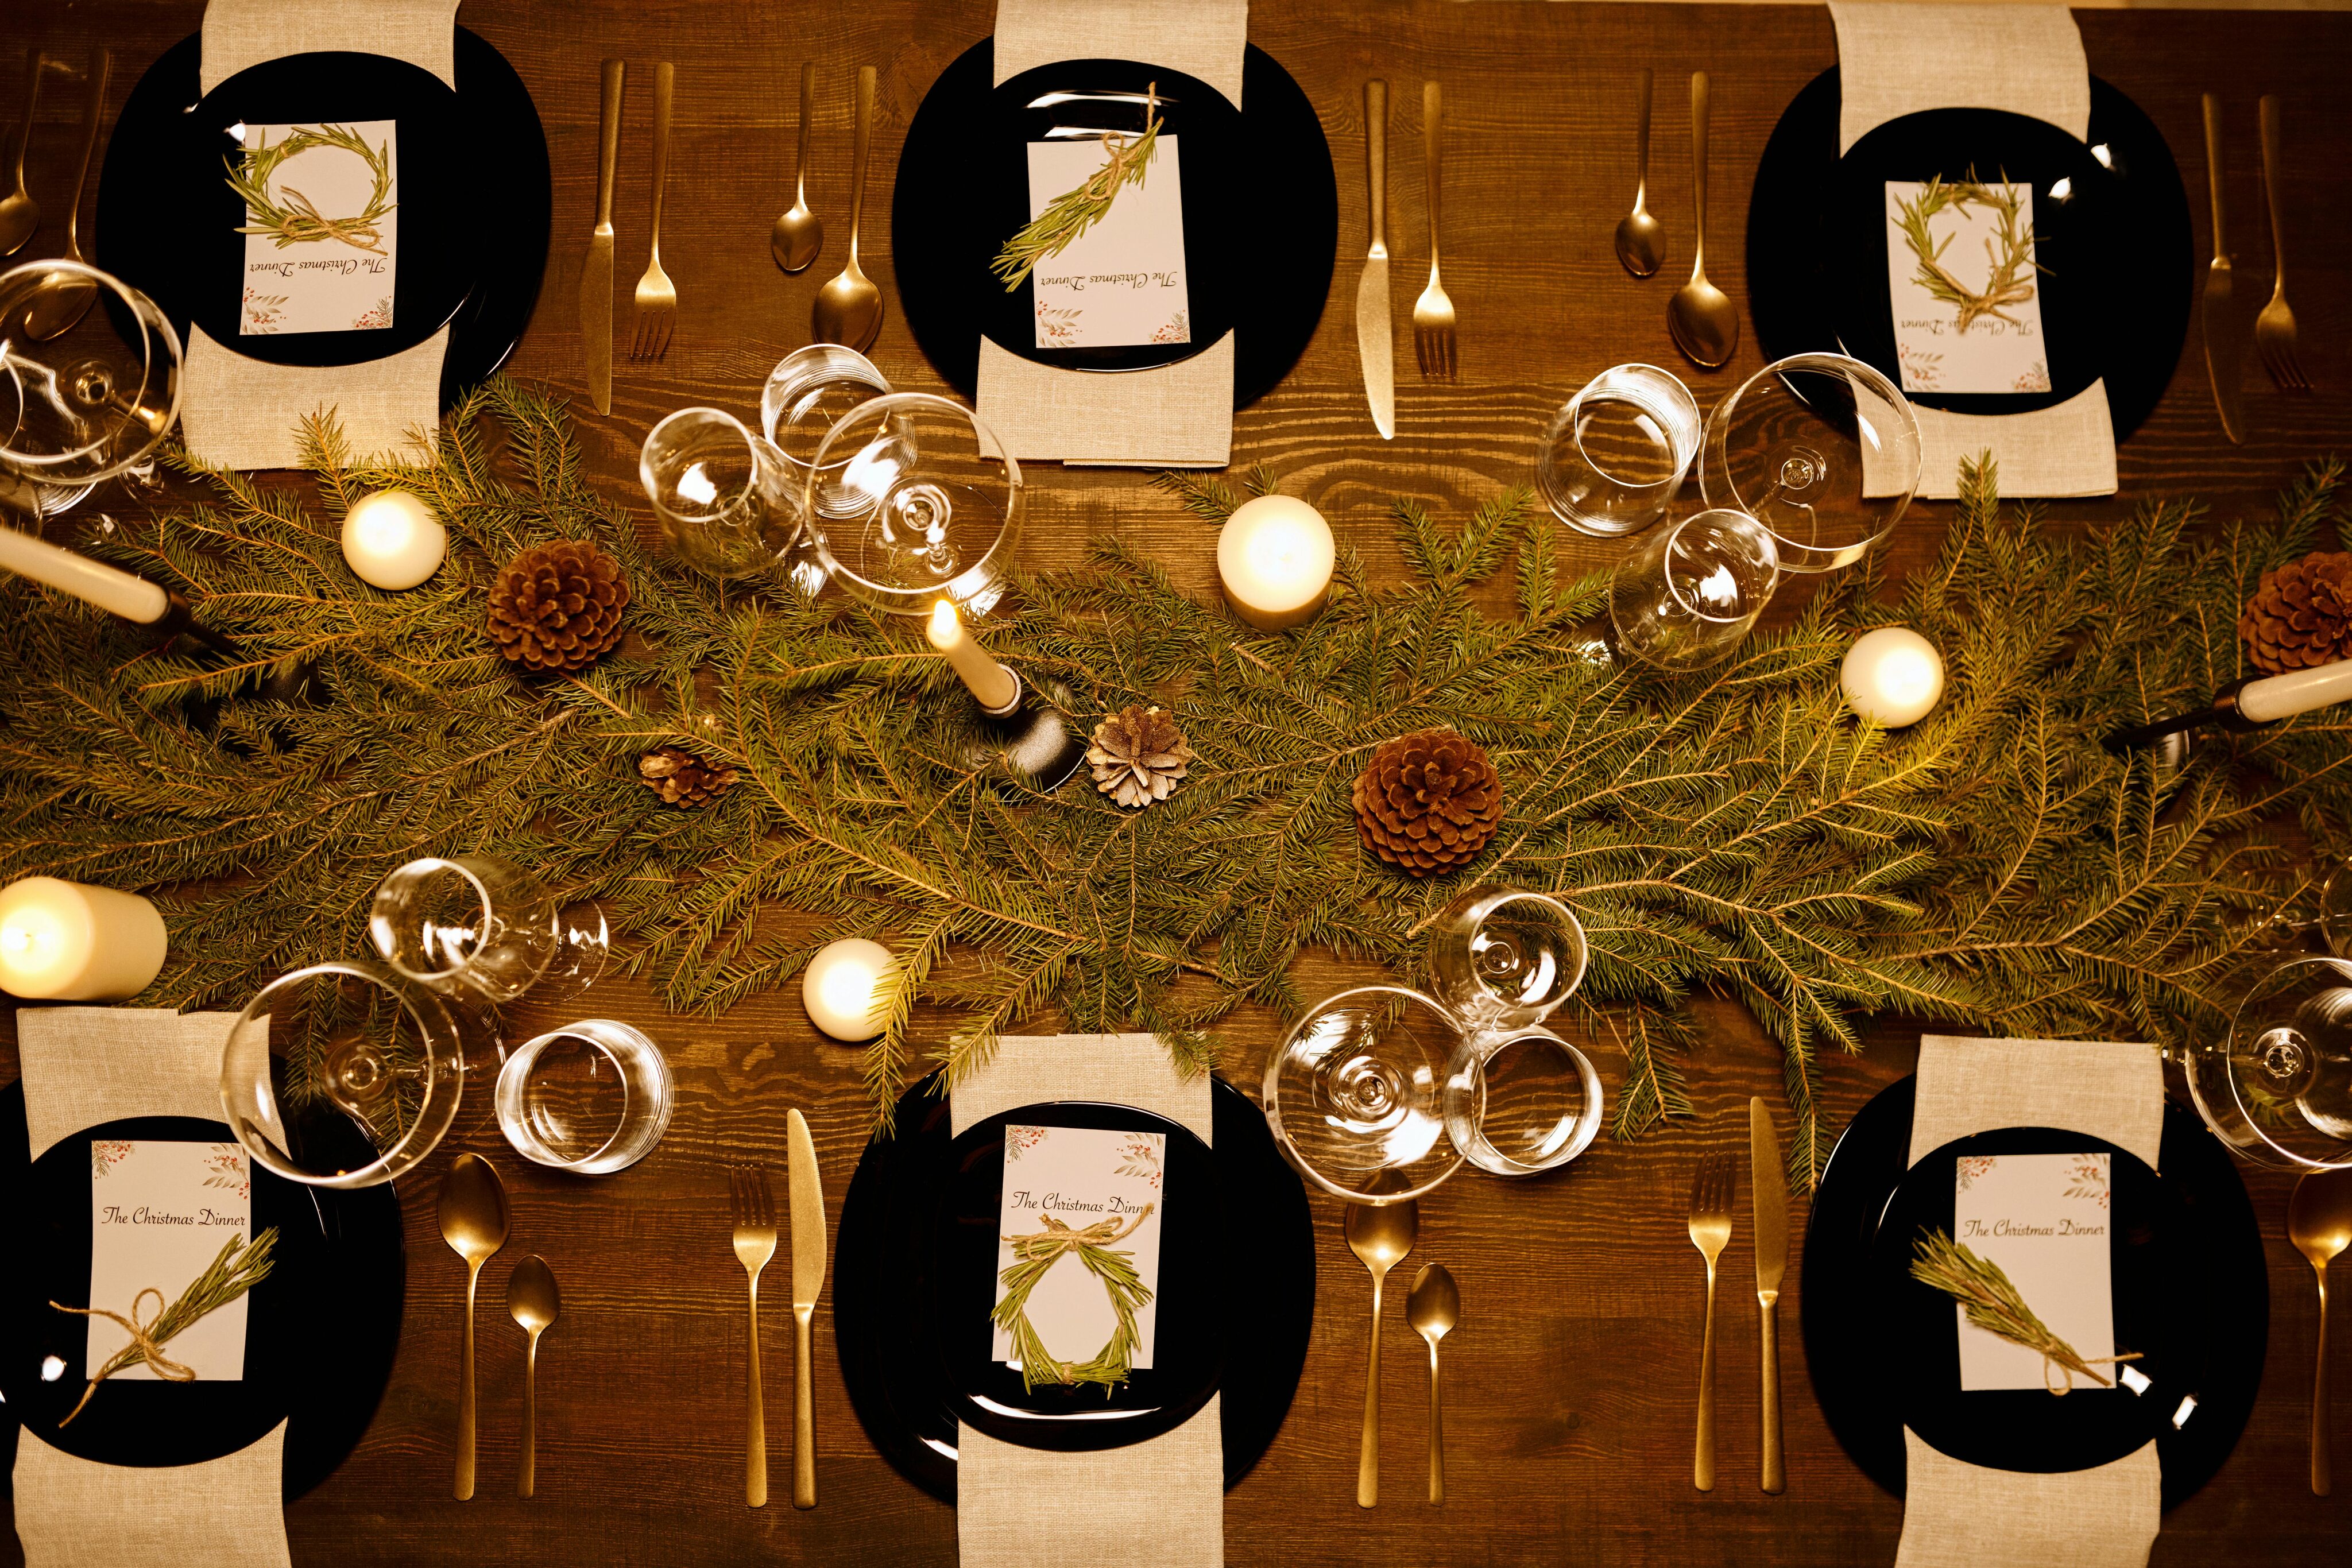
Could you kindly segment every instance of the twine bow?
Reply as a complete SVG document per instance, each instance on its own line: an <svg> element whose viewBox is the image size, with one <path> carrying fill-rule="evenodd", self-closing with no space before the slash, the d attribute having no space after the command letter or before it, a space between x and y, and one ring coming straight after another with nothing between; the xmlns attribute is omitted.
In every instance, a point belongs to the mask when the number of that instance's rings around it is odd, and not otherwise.
<svg viewBox="0 0 2352 1568"><path fill-rule="evenodd" d="M1147 1205L1123 1226L1116 1217L1108 1218L1084 1228L1073 1228L1050 1216L1043 1217L1044 1230L1022 1236L1003 1238L1013 1246L1016 1257L1025 1261L1042 1258L1056 1261L1064 1253L1089 1247L1102 1247L1129 1236L1150 1215L1155 1206Z"/></svg>
<svg viewBox="0 0 2352 1568"><path fill-rule="evenodd" d="M121 1326L131 1335L131 1343L117 1351L89 1380L80 1399L58 1427L69 1424L85 1407L100 1383L124 1367L143 1361L165 1380L184 1383L196 1379L194 1370L166 1356L161 1346L200 1318L238 1298L272 1271L277 1227L262 1229L250 1244L232 1234L210 1266L174 1300L168 1300L159 1289L150 1286L134 1297L129 1317L105 1308L76 1308L53 1301L49 1304L59 1312L88 1317L104 1316ZM163 1304L152 1318L142 1323L138 1315L145 1297L152 1294Z"/></svg>
<svg viewBox="0 0 2352 1568"><path fill-rule="evenodd" d="M60 1428L68 1424L83 1410L100 1381L125 1366L143 1360L161 1377L173 1382L193 1382L197 1376L194 1369L169 1357L152 1331L163 1325L168 1311L168 1301L159 1289L150 1286L134 1297L129 1317L104 1308L75 1308L52 1301L49 1305L61 1312L87 1317L102 1316L121 1326L130 1335L131 1343L115 1354L90 1381L72 1412L58 1424ZM154 1317L143 1324L138 1319L141 1304L151 1294L159 1303Z"/></svg>
<svg viewBox="0 0 2352 1568"><path fill-rule="evenodd" d="M992 1312L992 1320L1010 1333L1022 1360L1025 1393L1043 1381L1066 1385L1085 1382L1102 1385L1106 1396L1128 1377L1139 1335L1134 1312L1153 1298L1125 1252L1109 1250L1109 1245L1133 1233L1154 1211L1156 1205L1146 1205L1123 1224L1114 1216L1076 1229L1049 1215L1042 1217L1044 1229L1021 1236L1003 1236L1017 1261L1000 1275L1006 1292ZM1063 1256L1074 1254L1102 1281L1118 1321L1112 1336L1095 1356L1086 1363L1065 1362L1049 1354L1027 1317L1025 1305L1036 1283Z"/></svg>

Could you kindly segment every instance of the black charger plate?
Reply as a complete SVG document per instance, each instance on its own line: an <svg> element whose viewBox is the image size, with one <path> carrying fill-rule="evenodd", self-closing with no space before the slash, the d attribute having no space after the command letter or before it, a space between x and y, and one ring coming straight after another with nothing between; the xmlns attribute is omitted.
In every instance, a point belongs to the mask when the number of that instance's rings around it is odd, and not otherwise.
<svg viewBox="0 0 2352 1568"><path fill-rule="evenodd" d="M984 39L956 60L931 87L908 128L893 195L893 259L907 320L933 368L968 398L975 393L980 340L984 335L1013 354L1059 368L1116 372L1165 366L1203 351L1232 328L1235 335L1235 407L1244 406L1278 383L1311 340L1330 287L1338 239L1337 190L1328 146L1312 105L1286 69L1254 45L1245 48L1240 110L1203 81L1145 63L1104 59L1055 61L992 87L993 39ZM1054 120L1024 106L1049 90L1141 90L1151 81L1179 100L1165 108L1166 131L1180 135L1192 342L1064 351L1036 348L1032 285L1009 293L987 268L1005 240L1029 220L1026 145ZM1087 117L1119 115L1118 105L1080 104ZM1102 118L1108 128L1124 128L1126 119Z"/></svg>
<svg viewBox="0 0 2352 1568"><path fill-rule="evenodd" d="M2171 378L2186 339L2194 286L2194 256L2186 195L2168 146L2146 115L2118 90L2093 76L2088 141L2033 118L1987 110L1945 109L1907 115L1876 127L1839 157L1839 74L1833 67L1802 89L1780 118L1760 162L1748 214L1747 256L1750 313L1768 360L1814 350L1842 351L1869 362L1901 386L1891 315L1884 184L1887 181L2000 179L2032 185L2042 318L2053 388L2049 393L1905 394L1918 405L1972 414L2011 414L2054 405L2104 377L2117 440L2125 439L2147 419ZM2069 193L2060 201L2051 192L2063 179Z"/></svg>
<svg viewBox="0 0 2352 1568"><path fill-rule="evenodd" d="M98 264L151 296L185 338L193 323L233 351L273 364L330 366L373 361L416 346L447 325L452 332L441 385L445 407L497 371L527 328L545 268L552 197L545 135L528 91L502 55L477 35L459 26L455 45L456 91L419 67L382 56L338 51L286 57L255 65L199 97L200 35L184 39L160 57L131 91L109 142L99 202ZM226 183L226 127L238 123L339 123L373 120L399 121L399 241L393 327L383 330L239 335L244 247L242 204Z"/></svg>
<svg viewBox="0 0 2352 1568"><path fill-rule="evenodd" d="M0 1092L0 1201L16 1219L19 1262L0 1291L0 1322L5 1324L0 1379L11 1449L20 1422L53 1447L81 1458L126 1467L178 1466L216 1458L242 1449L290 1416L284 1455L284 1499L289 1502L323 1480L358 1446L386 1387L404 1313L404 1266L400 1207L389 1185L345 1192L310 1188L253 1169L253 1228L278 1228L273 1271L250 1291L245 1375L241 1381L109 1380L69 1427L58 1426L82 1396L87 1323L47 1304L89 1305L91 1142L101 1138L234 1143L226 1124L173 1115L121 1119L69 1134L31 1161L21 1084ZM65 1363L61 1376L44 1382L41 1363L53 1354Z"/></svg>
<svg viewBox="0 0 2352 1568"><path fill-rule="evenodd" d="M1906 1490L1905 1426L1944 1453L1971 1464L2022 1471L2067 1471L2111 1462L2156 1439L2166 1509L2191 1495L2220 1469L2243 1429L2260 1385L2267 1342L2268 1285L2260 1232L2242 1182L2225 1150L2189 1112L2168 1104L2159 1151L2161 1175L2126 1153L2078 1133L2049 1128L2006 1128L1948 1143L1906 1170L1916 1082L1906 1078L1876 1095L1840 1137L1813 1202L1804 1254L1803 1332L1816 1395L1840 1443L1873 1479L1899 1497ZM1960 1392L1954 1303L1906 1275L1914 1241L1923 1227L1951 1227L1954 1159L1961 1155L2110 1152L2113 1263L2117 1347L2146 1353L2137 1365L2154 1384L2145 1394L2083 1387L2062 1398L2037 1390ZM2172 1425L2185 1395L2197 1403L2179 1427Z"/></svg>
<svg viewBox="0 0 2352 1568"><path fill-rule="evenodd" d="M950 1109L933 1075L908 1091L897 1108L897 1135L869 1142L845 1198L836 1243L835 1342L849 1397L870 1439L901 1474L940 1500L954 1501L959 1417L1004 1440L1061 1451L1093 1450L1135 1443L1181 1424L1220 1387L1225 1485L1238 1483L1275 1439L1297 1387L1312 1325L1316 1263L1305 1189L1280 1156L1258 1108L1222 1078L1212 1080L1213 1148L1158 1116L1129 1107L1070 1102L1024 1107L950 1135ZM1156 1365L1107 1401L1099 1389L1021 1391L1019 1374L986 1364L1003 1126L1006 1120L1171 1132L1170 1208L1163 1236ZM985 1216L986 1251L958 1216ZM1244 1312L1222 1311L1207 1298L1213 1289L1221 1301L1246 1301Z"/></svg>

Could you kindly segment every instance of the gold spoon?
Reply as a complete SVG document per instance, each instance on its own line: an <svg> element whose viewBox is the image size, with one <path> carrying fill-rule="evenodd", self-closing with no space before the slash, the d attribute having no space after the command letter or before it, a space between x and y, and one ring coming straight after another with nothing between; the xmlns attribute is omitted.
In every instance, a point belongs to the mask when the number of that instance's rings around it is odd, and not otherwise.
<svg viewBox="0 0 2352 1568"><path fill-rule="evenodd" d="M858 244L877 78L875 67L859 67L856 81L854 153L848 261L844 269L823 287L813 308L814 334L815 341L837 343L862 352L870 347L878 334L884 311L880 290L860 270Z"/></svg>
<svg viewBox="0 0 2352 1568"><path fill-rule="evenodd" d="M561 1311L560 1293L555 1278L542 1258L534 1253L520 1262L510 1277L506 1298L510 1317L529 1333L523 1406L523 1442L518 1480L518 1496L528 1500L535 1494L535 1397L536 1354L540 1337L557 1319Z"/></svg>
<svg viewBox="0 0 2352 1568"><path fill-rule="evenodd" d="M79 321L97 298L98 287L93 281L68 274L51 274L26 315L26 335L37 340L46 340L62 334ZM79 246L79 215L102 117L111 63L111 51L100 49L91 68L85 110L83 146L68 209L68 243L62 260L89 265Z"/></svg>
<svg viewBox="0 0 2352 1568"><path fill-rule="evenodd" d="M805 62L802 70L795 203L773 223L770 248L779 267L789 275L810 267L822 249L824 224L808 207L804 188L811 148L813 107L816 69L814 60Z"/></svg>
<svg viewBox="0 0 2352 1568"><path fill-rule="evenodd" d="M458 1435L454 1495L459 1500L471 1499L475 1486L477 1410L475 1374L475 1298L481 1267L505 1245L509 1221L506 1194L494 1168L478 1155L461 1154L445 1176L439 1192L438 1215L442 1237L468 1264L467 1308L464 1322Z"/></svg>
<svg viewBox="0 0 2352 1568"><path fill-rule="evenodd" d="M1694 160L1695 258L1692 278L1671 298L1667 322L1675 343L1685 355L1702 369L1719 369L1731 359L1738 340L1739 319L1735 305L1706 278L1704 266L1706 193L1709 105L1707 75L1702 72L1693 74L1691 87Z"/></svg>
<svg viewBox="0 0 2352 1568"><path fill-rule="evenodd" d="M1654 73L1648 67L1640 71L1637 105L1637 191L1633 211L1617 225L1614 242L1617 256L1633 277L1648 277L1658 270L1665 255L1663 225L1645 209L1646 178L1650 147Z"/></svg>
<svg viewBox="0 0 2352 1568"><path fill-rule="evenodd" d="M1380 1339L1382 1286L1386 1273L1409 1253L1417 1236L1418 1212L1416 1201L1378 1206L1349 1205L1344 1221L1345 1236L1351 1249L1372 1275L1372 1326L1368 1369L1368 1385L1362 1428L1357 1500L1360 1507L1371 1508L1378 1502Z"/></svg>
<svg viewBox="0 0 2352 1568"><path fill-rule="evenodd" d="M37 230L40 214L40 205L30 195L25 184L24 166L32 130L40 85L47 59L38 50L28 51L23 120L15 141L14 191L0 200L0 256L12 255L23 246Z"/></svg>
<svg viewBox="0 0 2352 1568"><path fill-rule="evenodd" d="M1457 1324L1460 1309L1459 1293L1452 1275L1443 1265L1425 1265L1417 1275L1408 1299L1408 1322L1429 1343L1431 1366L1429 1438L1429 1501L1442 1503L1445 1498L1442 1414L1443 1406L1439 1341Z"/></svg>
<svg viewBox="0 0 2352 1568"><path fill-rule="evenodd" d="M2315 1495L2326 1496L2333 1492L2329 1439L2330 1403L2327 1355L2327 1304L2326 1272L2329 1262L2352 1244L2352 1168L2309 1172L2300 1179L2291 1197L2287 1227L2290 1240L2312 1264L2316 1273L2320 1310L2311 1429L2311 1487Z"/></svg>

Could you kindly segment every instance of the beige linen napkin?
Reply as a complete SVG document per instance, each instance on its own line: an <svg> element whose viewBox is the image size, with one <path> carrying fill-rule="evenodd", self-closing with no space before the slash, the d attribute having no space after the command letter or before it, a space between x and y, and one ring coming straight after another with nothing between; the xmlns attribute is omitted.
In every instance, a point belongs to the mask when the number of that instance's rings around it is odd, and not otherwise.
<svg viewBox="0 0 2352 1568"><path fill-rule="evenodd" d="M1230 460L1235 358L1231 331L1216 343L1181 363L1152 371L1110 373L1059 370L1013 355L983 336L980 345L976 413L1020 460L1058 459L1072 465L1223 467ZM1000 0L994 38L994 83L1055 60L1076 57L1132 59L1164 65L1206 81L1239 106L1248 12L1246 0Z"/></svg>
<svg viewBox="0 0 2352 1568"><path fill-rule="evenodd" d="M958 1529L962 1568L1051 1563L1118 1563L1123 1568L1222 1568L1223 1473L1220 1394L1180 1428L1140 1444L1094 1453L1055 1453L1001 1442L965 1426L959 1433ZM1208 1143L1213 1137L1210 1080L1179 1077L1164 1047L1150 1034L1005 1038L989 1065L970 1076L951 1092L951 1125L958 1134L977 1121L1022 1105L1049 1100L1091 1100L1135 1106L1180 1123Z"/></svg>
<svg viewBox="0 0 2352 1568"><path fill-rule="evenodd" d="M193 456L232 469L289 468L300 465L299 425L303 415L332 408L355 456L381 455L409 462L430 461L430 450L412 438L438 429L440 382L449 338L446 327L409 350L377 361L338 367L278 366L248 358L192 326L184 366L181 432ZM365 5L346 5L332 0L210 0L203 25L201 86L205 92L249 66L283 56L331 49L373 53L410 61L454 86L454 27L458 0L369 0Z"/></svg>
<svg viewBox="0 0 2352 1568"><path fill-rule="evenodd" d="M1906 1507L1895 1568L2144 1568L2161 1521L2160 1469L2155 1442L2113 1463L2077 1471L2038 1475L1973 1466L1941 1454L1906 1428ZM1960 1039L1931 1036L1922 1038L1909 1163L1958 1137L2007 1125L2052 1126L2097 1136L2156 1166L2161 1133L2163 1093L2159 1054L2153 1046L2108 1042Z"/></svg>
<svg viewBox="0 0 2352 1568"><path fill-rule="evenodd" d="M1852 0L1830 0L1838 42L1841 94L1840 155L1873 128L1907 113L1948 107L1993 109L2043 119L2079 139L2087 135L2090 101L2087 70L2078 27L2064 7L2016 5L1854 4ZM2000 490L2008 497L2055 497L2109 495L2117 489L2114 431L2103 379L2062 403L2034 413L2002 416L1960 414L1916 407L1923 456L1917 495L1930 499L1957 497L1958 463L1990 449L1998 462ZM1864 451L1865 494L1893 494L1895 480L1880 474Z"/></svg>
<svg viewBox="0 0 2352 1568"><path fill-rule="evenodd" d="M115 1568L158 1560L205 1564L205 1568L289 1568L282 1500L284 1422L236 1453L199 1464L154 1469L116 1467L72 1457L20 1429L13 1480L16 1524L28 1568ZM31 1153L36 1159L60 1138L94 1124L133 1115L181 1115L220 1121L219 1059L234 1015L112 1008L55 1007L18 1010L19 1051Z"/></svg>

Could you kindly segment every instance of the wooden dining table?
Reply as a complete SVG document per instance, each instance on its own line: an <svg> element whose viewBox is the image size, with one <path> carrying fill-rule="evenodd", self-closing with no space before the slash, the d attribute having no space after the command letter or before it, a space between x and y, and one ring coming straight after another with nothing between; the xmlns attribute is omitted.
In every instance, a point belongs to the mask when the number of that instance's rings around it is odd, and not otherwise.
<svg viewBox="0 0 2352 1568"><path fill-rule="evenodd" d="M485 1084L469 1091L441 1152L399 1187L407 1240L406 1314L388 1390L360 1448L287 1514L297 1564L953 1563L956 1515L899 1476L866 1437L843 1389L829 1294L815 1313L818 1508L743 1505L743 1274L730 1246L726 1166L782 1160L788 1108L812 1123L833 1221L872 1124L856 1050L818 1035L791 986L711 1019L670 1015L639 980L607 977L572 1006L645 1028L675 1068L677 1109L656 1152L617 1176L577 1179L525 1163L501 1141ZM1674 367L1707 407L1763 362L1751 329L1724 371L1694 371L1669 342L1665 302L1688 267L1692 184L1683 82L1704 69L1714 92L1709 275L1744 306L1748 190L1767 138L1790 98L1837 58L1830 14L1821 6L1255 0L1249 36L1295 75L1322 119L1337 172L1341 238L1331 298L1304 358L1234 423L1234 465L1266 464L1388 581L1405 572L1388 519L1398 497L1452 517L1529 479L1548 414L1601 368L1632 361ZM1904 1511L1841 1450L1814 1399L1797 1322L1808 1285L1800 1251L1782 1301L1787 1491L1759 1490L1759 1345L1744 1169L1748 1097L1761 1094L1788 1130L1779 1051L1737 1004L1702 1000L1687 1116L1638 1141L1601 1140L1561 1172L1517 1182L1465 1171L1423 1201L1412 1264L1444 1262L1461 1284L1462 1324L1446 1343L1447 1500L1422 1500L1426 1364L1394 1290L1382 1324L1386 1490L1372 1511L1354 1500L1370 1292L1329 1200L1312 1204L1318 1280L1312 1344L1279 1438L1225 1501L1226 1560L1242 1565L1891 1563ZM898 388L944 390L898 308L893 256L936 236L886 221L902 135L932 81L992 28L992 0L466 0L458 19L507 55L537 100L553 166L554 232L536 316L508 369L568 395L595 483L651 526L634 466L644 433L671 409L709 403L749 415L770 366L809 339L812 299L845 254L855 69L880 69L865 262L887 300L875 361ZM2194 324L2161 403L2119 450L2120 493L2048 506L2053 527L2092 528L2160 499L2199 498L2212 523L2264 516L2308 460L2352 448L2346 344L2352 253L2344 92L2352 77L2352 15L2089 9L2077 14L2091 70L2135 99L2167 137L2189 194L2200 269L2210 248L2200 94L2224 100L2226 184L2242 298L2269 288L2255 103L2268 92L2285 106L2282 199L2310 395L2282 395L2248 358L2243 444L2224 436ZM2340 1564L2352 1558L2352 1495L2313 1496L2305 1448L2317 1314L2310 1269L2284 1237L2288 1177L2246 1167L2272 1296L2266 1369L2248 1427L2217 1478L2166 1517L2155 1563ZM587 402L574 299L595 196L599 60L677 64L677 120L663 257L681 301L667 359L617 366L609 417ZM1213 534L1133 470L1037 467L1022 559L1032 569L1078 562L1089 535L1119 534L1199 596L1214 593ZM435 1183L461 1150L491 1158L511 1193L512 1239L484 1274L479 1494L451 1500L464 1267L436 1228ZM1391 84L1391 235L1400 330L1396 438L1381 441L1366 412L1349 304L1365 240L1364 81ZM101 47L115 53L110 119L147 65L201 24L201 0L12 0L0 40L83 70ZM1690 1476L1705 1269L1685 1224L1693 1165L1716 1149L1740 1152L1744 1168L1718 1315L1722 1481L1701 1494ZM1447 107L1445 277L1461 319L1458 383L1419 380L1404 320L1428 249L1416 89L1442 81ZM539 1350L537 1497L515 1497L525 1336L496 1312L511 1264L536 1251L562 1281L565 1311ZM46 218L19 260L58 253L79 140L79 92L54 87L40 99L25 169ZM1832 1130L1913 1067L1926 1019L1882 1017L1857 1054L1824 1053L1819 1098ZM770 225L791 202L800 68L814 59L820 90L809 198L829 231L818 265L786 277L769 256ZM1637 281L1612 256L1612 230L1634 196L1634 80L1646 67L1659 83L1649 203L1670 234L1664 273ZM623 297L646 259L650 95L635 91L623 129L616 267ZM1279 1019L1246 1006L1220 1028L1225 1072L1253 1096ZM772 1287L766 1327L773 1463L787 1464L790 1317ZM1883 549L1895 576L1931 559L1953 508L1918 503ZM1310 952L1295 980L1307 996L1372 977L1362 967ZM0 68L0 121L20 113L14 54ZM321 931L299 962L353 947L356 931ZM510 1010L522 1034L562 1020L529 999ZM15 1023L0 1010L0 1081L16 1076ZM953 1017L919 1008L918 1045L945 1038ZM1605 566L1623 547L1583 539L1571 563ZM1233 211L1224 239L1246 246L1253 214ZM367 47L367 5L354 4L351 47ZM1600 1061L1613 1109L1625 1062Z"/></svg>

